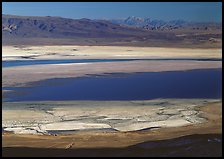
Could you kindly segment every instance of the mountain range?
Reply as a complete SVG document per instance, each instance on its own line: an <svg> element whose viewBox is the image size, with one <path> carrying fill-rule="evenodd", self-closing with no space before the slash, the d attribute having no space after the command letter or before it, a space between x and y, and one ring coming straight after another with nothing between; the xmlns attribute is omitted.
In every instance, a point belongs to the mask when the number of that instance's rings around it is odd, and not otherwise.
<svg viewBox="0 0 224 159"><path fill-rule="evenodd" d="M205 30L217 28L215 29L221 29L221 23L209 22L190 22L182 20L181 19L168 21L160 20L152 20L149 18L143 18L132 16L129 17L125 19L113 19L108 21L111 21L113 23L126 26L130 26L134 27L143 28L149 30L171 30L183 28L189 28L195 30Z"/></svg>
<svg viewBox="0 0 224 159"><path fill-rule="evenodd" d="M180 20L166 22L159 20L151 20L148 18L129 17L125 19L102 20L98 19L94 20L84 18L82 19L71 19L59 17L54 17L48 16L42 17L26 16L6 15L2 14L2 45L42 45L46 44L53 45L71 44L84 45L116 45L139 46L180 46L182 47L190 45L202 46L202 44L213 47L220 46L220 42L222 38L222 25L217 23L191 23Z"/></svg>

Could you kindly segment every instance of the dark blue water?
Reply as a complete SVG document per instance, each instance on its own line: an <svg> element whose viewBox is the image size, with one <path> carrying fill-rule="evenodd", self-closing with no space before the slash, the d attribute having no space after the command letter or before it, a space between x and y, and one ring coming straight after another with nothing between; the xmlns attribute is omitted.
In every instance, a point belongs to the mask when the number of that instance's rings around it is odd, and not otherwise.
<svg viewBox="0 0 224 159"><path fill-rule="evenodd" d="M211 58L213 59L72 59L54 60L18 60L6 61L2 61L2 67L11 67L22 66L33 65L37 65L42 64L40 65L47 64L56 64L73 63L86 63L103 62L119 62L128 61L145 60L151 60L155 61L162 60L186 60L207 61L221 61L221 59Z"/></svg>
<svg viewBox="0 0 224 159"><path fill-rule="evenodd" d="M160 98L221 98L222 92L222 69L209 69L205 70L180 71L172 72L158 72L127 74L115 74L103 76L94 76L78 78L51 79L31 84L33 87L19 88L4 88L9 89L16 90L16 92L6 94L8 99L5 101L34 101L57 100L142 100Z"/></svg>

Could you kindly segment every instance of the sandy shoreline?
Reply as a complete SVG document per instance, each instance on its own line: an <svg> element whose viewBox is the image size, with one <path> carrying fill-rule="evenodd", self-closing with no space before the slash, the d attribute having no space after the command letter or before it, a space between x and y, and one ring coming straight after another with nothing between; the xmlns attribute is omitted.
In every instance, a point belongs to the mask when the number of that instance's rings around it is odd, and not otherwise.
<svg viewBox="0 0 224 159"><path fill-rule="evenodd" d="M117 46L88 46L66 45L62 45L58 46L2 46L2 60L6 60L37 59L78 59L118 59L126 58L124 59L141 58L146 58L150 59L161 58L222 58L222 49L216 48L212 49L206 48L207 49L191 48L174 48L152 47L139 47Z"/></svg>
<svg viewBox="0 0 224 159"><path fill-rule="evenodd" d="M174 126L169 127L164 127L157 129L151 129L143 131L119 132L87 132L78 132L74 134L68 135L63 135L63 134L55 136L49 135L16 134L8 133L3 133L3 147L29 147L56 148L60 148L65 149L69 145L73 145L69 148L73 148L110 147L124 147L139 143L146 141L163 140L168 139L194 134L206 134L215 133L222 134L222 102L210 102L203 106L197 107L194 109L202 111L199 116L207 120L200 123L175 126L175 124L179 124L177 122L173 122ZM6 111L3 110L3 124L6 120ZM189 115L193 112L189 110L188 113L186 110L186 115ZM137 114L138 110L141 112L140 109L132 110ZM25 117L20 120L25 120L26 117L30 118L23 113ZM20 114L17 109L17 116ZM122 126L123 127L124 125L128 126L125 122ZM173 111L168 109L169 113ZM194 119L192 115L190 119ZM71 120L72 117L68 115ZM36 120L34 116L33 120ZM13 116L8 116L9 118ZM125 113L121 111L121 113ZM177 117L180 119L181 117Z"/></svg>

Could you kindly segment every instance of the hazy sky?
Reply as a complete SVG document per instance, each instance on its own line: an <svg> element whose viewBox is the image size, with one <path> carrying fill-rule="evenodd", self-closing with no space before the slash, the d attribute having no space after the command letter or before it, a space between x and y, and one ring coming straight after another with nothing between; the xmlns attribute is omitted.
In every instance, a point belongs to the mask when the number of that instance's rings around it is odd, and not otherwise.
<svg viewBox="0 0 224 159"><path fill-rule="evenodd" d="M171 20L177 19L181 19L189 21L206 21L221 22L222 18L222 2L3 2L2 4L3 14L7 14L33 16L58 16L75 19L78 18L101 19L102 18L110 19L121 18L126 18L129 16L148 17L152 19Z"/></svg>

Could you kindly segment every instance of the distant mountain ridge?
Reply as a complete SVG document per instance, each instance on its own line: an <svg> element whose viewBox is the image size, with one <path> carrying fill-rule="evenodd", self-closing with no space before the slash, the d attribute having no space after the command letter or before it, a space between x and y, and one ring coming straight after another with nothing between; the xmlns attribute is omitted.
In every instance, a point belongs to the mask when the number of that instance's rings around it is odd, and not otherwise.
<svg viewBox="0 0 224 159"><path fill-rule="evenodd" d="M149 30L165 30L185 28L200 29L206 28L207 26L207 30L210 27L221 27L221 23L205 22L188 22L180 19L176 20L167 21L161 20L152 20L149 18L143 18L132 16L129 17L125 19L116 19L108 20L115 24L130 26L134 27L143 28Z"/></svg>

